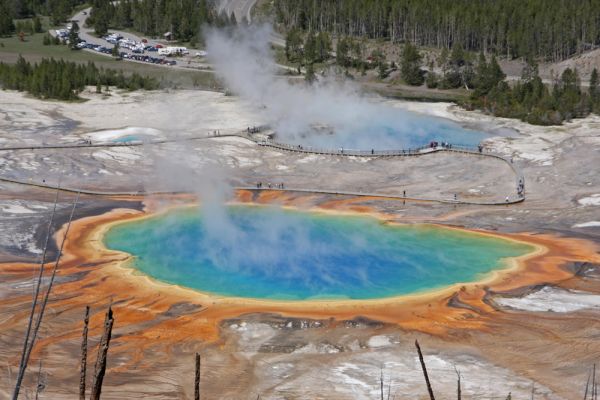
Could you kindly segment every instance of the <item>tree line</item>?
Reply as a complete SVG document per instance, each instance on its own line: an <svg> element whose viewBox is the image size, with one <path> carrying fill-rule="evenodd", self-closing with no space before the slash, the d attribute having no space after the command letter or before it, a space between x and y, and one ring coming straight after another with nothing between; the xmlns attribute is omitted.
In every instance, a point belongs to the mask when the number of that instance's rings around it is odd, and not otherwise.
<svg viewBox="0 0 600 400"><path fill-rule="evenodd" d="M439 88L446 89L464 87L470 91L470 97L461 104L469 109L480 109L500 117L516 118L532 124L545 125L555 125L571 119L584 117L593 112L600 113L600 95L598 69L593 69L588 92L582 90L578 70L568 68L559 76L555 77L550 85L546 85L540 78L537 63L530 57L526 57L526 65L519 80L513 84L508 83L495 55L487 57L481 51L476 62L471 54L466 52L459 46L454 46L451 52L443 51L437 61L439 74L434 71L434 61L429 61L428 70L421 69L422 57L417 47L407 42L403 48L400 64L401 77L408 85L420 85L424 83L430 88Z"/></svg>
<svg viewBox="0 0 600 400"><path fill-rule="evenodd" d="M524 70L521 79L515 84L511 86L504 79L504 74L495 75L486 71L494 67L482 60L479 64L476 78L488 76L490 80L482 79L482 83L478 83L469 100L465 102L465 106L481 109L500 117L517 118L529 123L541 125L553 125L560 124L564 121L588 116L592 112L600 114L600 91L598 87L598 70L594 69L592 73L589 91L582 90L577 70L568 68L549 86L544 84L538 74L537 65L530 61Z"/></svg>
<svg viewBox="0 0 600 400"><path fill-rule="evenodd" d="M85 0L2 0L0 3L0 36L5 36L13 34L21 30L15 25L14 20L17 19L38 18L42 15L49 16L52 24L57 25L65 21L72 15L75 8L85 3ZM40 31L34 28L35 33ZM37 24L34 19L33 23ZM29 31L26 27L25 31Z"/></svg>
<svg viewBox="0 0 600 400"><path fill-rule="evenodd" d="M418 47L407 41L403 46L398 66L394 61L388 62L380 49L374 49L367 55L363 41L350 37L342 37L337 39L336 52L336 63L350 75L350 68L364 75L368 69L377 68L379 79L384 79L393 71L398 71L405 84L416 86L425 85L429 88L451 89L464 88L470 91L470 97L461 104L469 109L480 109L500 117L517 118L532 124L547 125L561 124L565 120L584 117L593 112L600 114L600 80L598 70L594 69L591 75L589 91L583 91L577 70L567 69L549 85L545 84L539 76L537 64L531 57L526 57L527 63L521 77L516 83L509 85L495 55L487 58L482 51L478 57L464 50L459 44L455 44L451 50L443 49L436 60L430 59L425 66L423 56ZM306 66L305 80L311 82L316 79L312 64L326 60L330 57L331 41L325 32L303 34L299 28L289 30L286 39L286 56L289 61L296 64L300 73L300 66Z"/></svg>
<svg viewBox="0 0 600 400"><path fill-rule="evenodd" d="M79 99L79 94L87 86L96 86L96 91L100 92L102 87L115 86L122 89L135 90L142 89L149 90L158 89L158 83L154 78L144 77L136 73L127 76L121 71L99 68L92 62L85 64L53 59L42 59L39 63L31 64L20 56L14 65L0 63L0 84L2 88L27 92L38 98L46 99L73 100Z"/></svg>
<svg viewBox="0 0 600 400"><path fill-rule="evenodd" d="M167 32L171 32L174 39L186 42L192 42L199 41L202 24L213 24L221 26L237 23L234 15L218 15L211 2L207 0L122 0L118 2L113 2L109 0L94 0L91 14L86 23L95 28L96 34L101 35L105 34L109 28L122 29L132 29L143 34L156 37L162 35Z"/></svg>
<svg viewBox="0 0 600 400"><path fill-rule="evenodd" d="M508 0L486 1L458 0L274 0L275 20L286 28L297 28L308 31L326 31L336 35L385 39L395 42L411 42L419 46L424 46L450 49L457 44L467 51L483 51L515 57L529 56L551 60L561 60L581 51L600 45L600 0Z"/></svg>

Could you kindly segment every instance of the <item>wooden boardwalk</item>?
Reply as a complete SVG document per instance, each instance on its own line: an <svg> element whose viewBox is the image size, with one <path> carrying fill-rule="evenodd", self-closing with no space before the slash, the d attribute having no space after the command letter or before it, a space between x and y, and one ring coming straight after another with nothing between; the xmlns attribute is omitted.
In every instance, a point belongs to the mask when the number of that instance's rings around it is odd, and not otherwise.
<svg viewBox="0 0 600 400"><path fill-rule="evenodd" d="M524 176L520 168L509 159L501 155L486 151L464 147L454 146L426 146L415 149L401 150L353 150L343 149L335 150L319 149L297 145L293 145L260 139L243 132L239 133L201 136L177 139L165 139L144 141L92 143L80 143L60 145L18 146L0 148L0 151L63 149L134 147L175 143L230 137L239 137L250 141L260 146L272 148L284 151L338 157L365 157L370 158L393 157L412 157L425 156L441 152L465 154L478 157L491 157L505 162L515 174L515 189L521 181L524 185ZM262 191L276 191L360 197L369 197L394 200L428 202L433 203L494 206L521 203L526 197L515 192L515 196L509 196L508 201L483 202L447 199L438 199L419 197L406 197L374 192L361 192L308 188L261 188L244 186L246 187L234 187L235 190ZM100 191L58 186L4 177L0 177L1 182L11 183L44 189L95 196L136 196L180 194L183 192L163 191Z"/></svg>

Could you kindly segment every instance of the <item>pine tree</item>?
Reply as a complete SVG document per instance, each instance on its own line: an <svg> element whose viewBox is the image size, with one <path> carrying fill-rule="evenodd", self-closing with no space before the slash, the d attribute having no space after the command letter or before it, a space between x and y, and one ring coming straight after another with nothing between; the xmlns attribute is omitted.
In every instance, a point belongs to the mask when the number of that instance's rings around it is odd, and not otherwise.
<svg viewBox="0 0 600 400"><path fill-rule="evenodd" d="M408 41L403 48L400 66L401 75L404 81L409 85L418 86L422 85L424 81L424 77L421 68L421 63L422 57L417 48Z"/></svg>
<svg viewBox="0 0 600 400"><path fill-rule="evenodd" d="M315 36L311 30L307 36L304 46L304 62L307 64L312 64L317 61L318 57L317 50L317 44Z"/></svg>
<svg viewBox="0 0 600 400"><path fill-rule="evenodd" d="M79 38L79 27L76 21L73 21L72 24L71 28L69 32L69 47L73 50L74 50L78 49L77 45L78 45L80 39Z"/></svg>
<svg viewBox="0 0 600 400"><path fill-rule="evenodd" d="M311 84L316 81L316 75L315 73L313 64L312 63L307 65L305 73L305 81Z"/></svg>
<svg viewBox="0 0 600 400"><path fill-rule="evenodd" d="M349 39L344 37L338 39L336 47L336 61L339 66L346 68L350 66L349 47Z"/></svg>
<svg viewBox="0 0 600 400"><path fill-rule="evenodd" d="M42 22L41 24L41 19L36 15L33 19L33 28L35 33L42 33L43 31Z"/></svg>
<svg viewBox="0 0 600 400"><path fill-rule="evenodd" d="M296 29L291 29L288 33L286 37L285 50L286 57L288 61L294 64L297 64L298 72L299 74L303 58L303 50L302 52L303 41L300 30Z"/></svg>
<svg viewBox="0 0 600 400"><path fill-rule="evenodd" d="M13 18L11 12L9 8L9 1L0 1L0 36L6 36L11 34L15 32L15 26L13 22Z"/></svg>
<svg viewBox="0 0 600 400"><path fill-rule="evenodd" d="M316 38L316 50L318 57L318 61L322 62L329 58L329 55L332 50L332 45L330 37L327 32L319 32Z"/></svg>

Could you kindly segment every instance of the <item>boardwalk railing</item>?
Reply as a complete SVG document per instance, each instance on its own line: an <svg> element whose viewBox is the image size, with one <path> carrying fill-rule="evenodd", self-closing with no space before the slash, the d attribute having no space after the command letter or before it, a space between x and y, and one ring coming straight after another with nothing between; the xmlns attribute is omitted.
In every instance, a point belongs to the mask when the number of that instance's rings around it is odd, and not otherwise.
<svg viewBox="0 0 600 400"><path fill-rule="evenodd" d="M257 145L292 152L332 156L367 157L389 157L422 156L439 152L449 152L496 158L506 163L512 170L516 177L515 181L517 190L516 196L508 196L505 202L475 202L459 200L453 200L413 198L374 193L345 192L333 190L311 189L284 189L288 191L363 196L373 196L411 200L432 201L445 203L491 205L520 203L525 200L524 187L525 181L523 173L511 158L479 148L460 145L444 144L435 146L429 145L412 149L398 150L360 150L340 148L336 150L328 149L321 149L308 146L288 144L274 141L270 139L263 139L244 132L240 133L209 134L205 136L200 136L172 139L156 139L145 141L138 140L127 142L72 143L61 145L44 145L32 146L22 145L11 147L0 147L0 151L52 149L91 148L132 147L221 138L226 137L240 137L256 143ZM61 190L69 192L79 192L83 194L112 196L125 195L170 194L175 192L163 191L150 192L142 191L103 191L83 190L72 188L62 188ZM49 189L55 187L48 185L6 177L0 177L0 181ZM235 189L258 190L253 187L240 187Z"/></svg>
<svg viewBox="0 0 600 400"><path fill-rule="evenodd" d="M513 163L512 158L508 158L500 154L494 153L481 147L474 147L444 143L433 145L432 144L412 149L394 150L360 150L340 148L336 150L310 147L311 146L296 145L278 142L270 139L258 139L249 135L241 135L244 137L253 141L261 146L274 148L286 151L319 155L338 156L361 157L393 157L416 156L424 155L439 152L449 152L460 153L479 156L496 158L504 162L511 168L515 175L516 197L509 196L506 203L512 203L524 201L524 191L525 179L523 174L519 167Z"/></svg>

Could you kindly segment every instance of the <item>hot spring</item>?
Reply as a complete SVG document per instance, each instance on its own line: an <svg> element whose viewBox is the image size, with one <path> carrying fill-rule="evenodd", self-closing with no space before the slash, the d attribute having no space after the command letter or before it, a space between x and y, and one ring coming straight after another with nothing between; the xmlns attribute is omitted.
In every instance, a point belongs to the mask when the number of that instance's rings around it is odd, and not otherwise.
<svg viewBox="0 0 600 400"><path fill-rule="evenodd" d="M277 139L292 144L316 148L337 149L342 148L364 150L395 150L419 148L433 142L441 143L445 142L458 146L475 147L486 139L496 136L512 135L514 131L494 129L490 132L466 128L451 120L381 105L377 107L371 106L372 114L366 115L361 111L347 121L335 121L331 126L326 123L313 125L303 132L290 134L285 128L279 131Z"/></svg>
<svg viewBox="0 0 600 400"><path fill-rule="evenodd" d="M367 216L336 216L266 207L232 206L215 210L199 208L176 209L150 218L114 225L103 239L108 248L133 254L133 267L160 281L219 295L251 298L285 300L328 299L375 299L415 293L476 280L493 270L504 267L508 258L523 255L533 250L532 246L500 238L430 225L389 225Z"/></svg>

